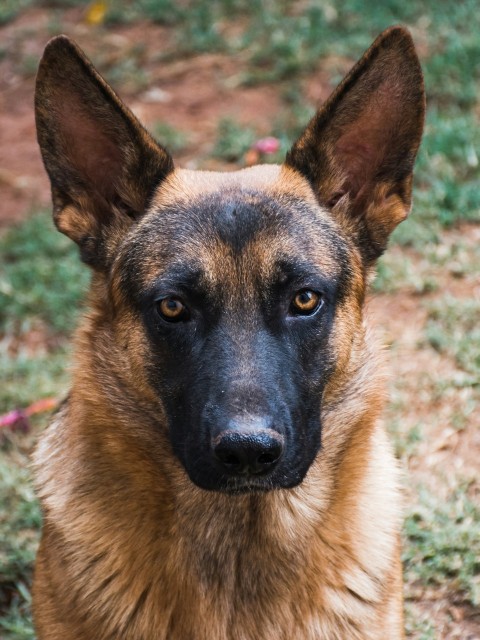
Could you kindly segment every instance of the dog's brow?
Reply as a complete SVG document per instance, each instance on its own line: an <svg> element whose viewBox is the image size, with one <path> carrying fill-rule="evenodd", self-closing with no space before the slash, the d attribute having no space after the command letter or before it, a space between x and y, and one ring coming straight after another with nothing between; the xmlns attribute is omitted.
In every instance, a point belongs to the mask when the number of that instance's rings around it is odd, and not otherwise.
<svg viewBox="0 0 480 640"><path fill-rule="evenodd" d="M205 277L204 271L200 265L191 265L177 264L172 266L153 281L147 289L155 291L159 289L164 289L169 287L176 288L194 289L200 287L202 281Z"/></svg>
<svg viewBox="0 0 480 640"><path fill-rule="evenodd" d="M291 257L283 257L276 262L276 267L274 271L274 279L281 284L300 282L313 278L326 281L334 279L336 274L328 274L320 270L318 266L307 261Z"/></svg>

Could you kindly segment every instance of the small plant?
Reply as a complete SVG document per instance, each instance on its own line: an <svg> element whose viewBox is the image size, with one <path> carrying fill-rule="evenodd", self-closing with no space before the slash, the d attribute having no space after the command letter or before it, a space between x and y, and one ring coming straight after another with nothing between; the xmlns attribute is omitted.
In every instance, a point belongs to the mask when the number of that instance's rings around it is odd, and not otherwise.
<svg viewBox="0 0 480 640"><path fill-rule="evenodd" d="M141 44L134 47L122 57L118 59L116 63L106 70L106 77L109 82L117 86L122 86L123 90L129 92L136 92L145 89L149 86L149 75L143 63L144 48Z"/></svg>
<svg viewBox="0 0 480 640"><path fill-rule="evenodd" d="M6 640L28 640L34 638L30 609L30 597L28 585L31 579L33 562L38 543L40 523L40 511L30 483L26 456L19 457L18 450L14 458L5 457L5 446L1 454L6 458L0 462L0 535L2 542L0 550L0 636Z"/></svg>
<svg viewBox="0 0 480 640"><path fill-rule="evenodd" d="M187 134L180 130L179 130L164 122L156 122L151 128L151 132L161 145L165 147L173 154L183 151L188 146L188 138Z"/></svg>
<svg viewBox="0 0 480 640"><path fill-rule="evenodd" d="M462 592L470 604L478 606L480 601L480 508L467 497L464 488L459 487L446 501L437 498L424 488L420 490L419 503L410 513L406 521L405 528L406 543L403 559L408 580L413 583L419 580L422 584Z"/></svg>
<svg viewBox="0 0 480 640"><path fill-rule="evenodd" d="M469 374L464 383L480 386L480 301L473 299L458 299L451 297L444 297L440 301L430 304L426 334L429 344L435 349L451 357L459 368Z"/></svg>
<svg viewBox="0 0 480 640"><path fill-rule="evenodd" d="M36 0L3 0L0 4L0 25L4 24L10 21L14 18L23 10L34 4Z"/></svg>
<svg viewBox="0 0 480 640"><path fill-rule="evenodd" d="M22 225L9 231L0 241L0 253L2 257L2 271L0 275L0 331L17 335L30 331L32 327L42 325L50 335L57 333L70 333L77 315L79 303L86 289L89 277L88 271L80 262L78 252L72 243L55 229L50 214L43 213L34 215Z"/></svg>
<svg viewBox="0 0 480 640"><path fill-rule="evenodd" d="M256 138L256 134L253 128L243 126L231 119L227 118L221 120L218 126L217 141L213 150L213 155L218 158L230 162L239 162L254 142Z"/></svg>
<svg viewBox="0 0 480 640"><path fill-rule="evenodd" d="M69 241L54 229L50 214L35 214L22 225L7 232L0 241L0 252L2 256L2 271L0 277L0 413L7 412L47 396L61 397L66 389L67 335L74 329L80 302L88 283L88 271L81 264L76 250ZM0 556L0 638L7 640L32 640L34 636L29 610L30 598L28 590L40 527L40 512L31 486L27 453L32 444L31 434L15 434L10 437L0 434Z"/></svg>

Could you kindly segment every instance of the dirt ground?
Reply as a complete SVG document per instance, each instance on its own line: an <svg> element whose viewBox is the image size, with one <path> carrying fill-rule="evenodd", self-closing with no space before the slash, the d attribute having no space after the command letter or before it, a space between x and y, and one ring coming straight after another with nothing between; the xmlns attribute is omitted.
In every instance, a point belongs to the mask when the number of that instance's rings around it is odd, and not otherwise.
<svg viewBox="0 0 480 640"><path fill-rule="evenodd" d="M63 15L63 29L81 45L101 68L113 67L123 57L128 57L140 39L145 52L141 57L142 71L148 75L148 88L140 90L135 82L127 82L115 87L146 127L160 120L180 131L188 132L188 149L175 157L179 165L196 168L200 158L206 156L213 145L218 121L224 117L231 117L244 124L254 121L259 130L268 131L279 104L278 91L274 86L253 87L236 91L231 89L242 70L242 61L215 54L206 54L196 58L181 59L167 65L155 65L155 53L170 33L162 27L150 24L138 24L119 27L113 32L95 32L83 22L84 12L80 9L72 9ZM0 28L1 38L9 54L0 61L0 188L0 226L6 226L28 214L33 208L50 206L49 186L42 164L36 140L33 106L35 61L39 61L44 47L50 36L47 12L31 9L13 22ZM311 89L313 96L328 95L330 87L315 87L314 83ZM220 163L205 159L202 168L221 168ZM26 61L31 63L31 68L26 68Z"/></svg>
<svg viewBox="0 0 480 640"><path fill-rule="evenodd" d="M126 25L107 31L93 28L85 23L83 9L73 8L62 14L62 28L82 46L101 68L112 68L142 44L142 52L135 54L147 76L141 87L134 73L116 85L120 94L147 126L162 120L188 135L188 146L177 158L177 164L188 167L223 168L219 162L208 158L220 118L229 116L242 123L255 122L260 132L269 133L273 117L280 105L279 88L272 85L238 89L243 62L218 54L175 60L168 64L156 63L155 54L171 33L163 27L143 24ZM448 370L453 376L452 363L443 356L422 346L422 336L427 318L425 298L414 291L403 290L399 293L374 295L369 303L369 310L386 342L392 346L393 375L405 379L405 393L410 399L404 419L413 425L421 421L426 427L417 451L408 461L407 473L441 491L445 485L438 481L438 469L462 470L462 474L474 478L478 477L478 459L480 448L480 412L473 413L467 425L461 430L450 427L450 419L455 409L454 403L466 401L460 394L455 401L434 398L420 392L419 381L433 371ZM33 8L0 28L0 38L7 53L0 61L0 229L25 218L33 209L50 207L49 187L36 142L33 107L35 64L54 29L46 11ZM442 639L480 639L480 614L449 600L444 593L425 590L414 592L413 586L407 594L422 615L438 620ZM477 277L458 278L446 273L438 276L442 295L447 291L458 298L480 297L480 284ZM311 97L321 102L331 90L326 74L320 74L306 84L305 91ZM451 243L460 237L473 245L480 242L480 228L466 225L445 234L444 243ZM405 251L414 265L421 267L419 255L394 246L393 251ZM434 292L428 296L433 300L440 293ZM480 491L476 483L472 491Z"/></svg>

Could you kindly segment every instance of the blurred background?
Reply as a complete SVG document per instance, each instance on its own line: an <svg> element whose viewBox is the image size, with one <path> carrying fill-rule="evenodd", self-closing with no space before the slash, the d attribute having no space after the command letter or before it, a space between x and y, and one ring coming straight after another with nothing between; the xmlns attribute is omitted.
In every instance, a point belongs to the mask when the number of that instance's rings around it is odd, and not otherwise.
<svg viewBox="0 0 480 640"><path fill-rule="evenodd" d="M47 39L62 32L74 38L153 134L174 153L178 166L227 170L261 162L278 162L313 113L376 36L389 25L402 23L410 27L424 68L428 101L428 118L423 144L417 163L414 206L410 219L396 230L388 254L381 260L367 310L390 349L390 400L384 418L405 474L406 518L404 530L404 554L407 637L419 639L480 639L480 277L480 7L477 0L345 0L341 2L322 0L121 0L89 3L78 0L0 0L0 639L7 640L34 639L29 609L32 568L41 519L30 481L29 454L52 409L68 388L69 340L78 320L89 278L88 269L80 264L75 246L54 230L50 215L49 187L36 144L33 111L34 75Z"/></svg>

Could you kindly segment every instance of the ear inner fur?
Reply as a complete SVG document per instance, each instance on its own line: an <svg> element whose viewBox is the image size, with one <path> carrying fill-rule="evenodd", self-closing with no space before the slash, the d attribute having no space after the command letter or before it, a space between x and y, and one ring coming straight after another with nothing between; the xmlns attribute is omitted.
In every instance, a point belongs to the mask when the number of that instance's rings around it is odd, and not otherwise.
<svg viewBox="0 0 480 640"><path fill-rule="evenodd" d="M156 187L173 169L173 162L169 154L150 135L99 74L77 45L63 35L48 42L37 76L35 103L38 139L46 169L51 180L55 222L59 229L83 247L83 259L94 266L107 261L105 247L114 229L128 227L132 219L143 214Z"/></svg>

